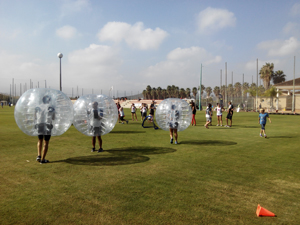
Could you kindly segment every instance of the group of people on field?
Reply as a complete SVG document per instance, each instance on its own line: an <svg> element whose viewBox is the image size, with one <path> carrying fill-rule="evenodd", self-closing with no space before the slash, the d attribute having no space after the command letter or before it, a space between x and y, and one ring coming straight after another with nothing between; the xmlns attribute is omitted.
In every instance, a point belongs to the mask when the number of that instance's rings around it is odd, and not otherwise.
<svg viewBox="0 0 300 225"><path fill-rule="evenodd" d="M38 132L38 141L37 145L38 155L36 160L42 164L50 162L45 159L48 149L49 142L51 137L52 124L52 120L55 120L55 108L50 104L51 98L48 96L44 96L42 100L44 105L36 108L35 116L36 124L36 128ZM103 113L98 108L98 103L93 101L92 108L87 112L88 114L90 123L93 130L92 145L92 152L95 152L96 139L98 139L99 144L99 148L98 152L103 152L100 126ZM178 132L177 134L178 124L177 120L179 117L179 112L176 108L176 105L172 105L170 112L168 113L170 121L174 121L169 124L170 138L170 142L172 145L174 140L177 145L178 143ZM266 121L268 117L270 123L271 123L271 119L264 109L260 109L259 119L259 123L261 126L260 137L267 137L265 131ZM232 119L234 107L232 103L228 101L228 106L226 120L226 127L232 127ZM226 110L218 103L215 109L217 116L217 126L222 126L222 113ZM207 128L212 121L212 107L209 103L205 112L206 118L206 122L204 126ZM119 116L119 120L123 125L125 121L128 125L128 120L123 119L125 116L124 111L119 102L116 103L118 110ZM193 101L190 104L192 112L192 120L191 122L192 126L196 126L196 122L195 118L196 112L196 107ZM142 121L147 117L148 105L143 103L140 108ZM150 106L150 112L148 116L149 121L153 121L155 106L153 100ZM132 120L137 119L136 113L137 109L133 102L130 108L131 112ZM230 120L230 125L228 125L228 120Z"/></svg>

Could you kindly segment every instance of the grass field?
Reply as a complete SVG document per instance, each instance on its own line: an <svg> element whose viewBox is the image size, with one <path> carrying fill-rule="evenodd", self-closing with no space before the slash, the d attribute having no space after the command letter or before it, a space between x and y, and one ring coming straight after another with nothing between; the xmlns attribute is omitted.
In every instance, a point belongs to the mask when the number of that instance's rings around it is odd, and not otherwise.
<svg viewBox="0 0 300 225"><path fill-rule="evenodd" d="M211 126L209 130L203 127L205 119L203 112L197 112L196 120L198 125L179 133L179 145L170 145L167 131L141 128L141 121L122 125L117 123L113 131L103 137L104 153L91 153L91 138L80 134L73 126L62 136L52 137L47 158L51 163L41 165L35 161L37 137L31 137L24 134L16 125L13 114L14 108L0 108L0 224L299 224L300 218L300 130L300 116L271 115L272 124L268 123L266 127L267 139L259 137L258 113L235 113L233 117L233 128ZM255 213L257 204L275 213L278 217L257 217ZM129 109L125 113L129 120ZM214 115L213 124L217 123Z"/></svg>

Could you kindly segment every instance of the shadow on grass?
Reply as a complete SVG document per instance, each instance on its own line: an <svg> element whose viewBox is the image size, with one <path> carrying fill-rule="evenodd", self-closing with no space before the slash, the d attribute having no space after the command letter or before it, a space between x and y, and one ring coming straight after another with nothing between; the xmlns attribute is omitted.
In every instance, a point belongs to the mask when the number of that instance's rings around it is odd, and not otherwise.
<svg viewBox="0 0 300 225"><path fill-rule="evenodd" d="M109 155L111 156L105 155L100 155L103 153L99 153L99 155L81 156L77 157L69 158L65 160L57 161L58 162L65 162L71 164L79 165L94 166L110 166L125 165L139 163L145 162L149 160L150 158L145 156L137 155Z"/></svg>
<svg viewBox="0 0 300 225"><path fill-rule="evenodd" d="M277 138L281 139L282 138L296 138L296 136L270 136L272 137L267 137L267 139Z"/></svg>
<svg viewBox="0 0 300 225"><path fill-rule="evenodd" d="M70 158L64 160L54 161L51 163L56 163L63 162L71 164L79 165L100 166L110 166L125 165L138 163L142 163L151 159L143 155L158 154L163 154L175 152L176 150L171 148L149 147L141 146L143 147L130 147L107 150L102 153L93 153L93 155L86 156L82 156ZM107 153L111 153L111 155L104 154Z"/></svg>
<svg viewBox="0 0 300 225"><path fill-rule="evenodd" d="M112 131L109 133L116 133L114 134L123 133L127 133L125 134L132 133L146 133L146 131Z"/></svg>
<svg viewBox="0 0 300 225"><path fill-rule="evenodd" d="M136 146L132 147L120 148L109 150L106 151L113 154L131 154L146 155L161 154L172 153L176 151L175 149L169 148L155 147L139 146Z"/></svg>
<svg viewBox="0 0 300 225"><path fill-rule="evenodd" d="M254 126L240 125L234 125L235 127L242 128L260 128L260 127L259 123L258 126Z"/></svg>
<svg viewBox="0 0 300 225"><path fill-rule="evenodd" d="M226 141L210 140L189 140L185 141L181 141L180 144L186 144L195 145L199 145L216 146L221 146L232 145L236 145L237 143L238 142Z"/></svg>

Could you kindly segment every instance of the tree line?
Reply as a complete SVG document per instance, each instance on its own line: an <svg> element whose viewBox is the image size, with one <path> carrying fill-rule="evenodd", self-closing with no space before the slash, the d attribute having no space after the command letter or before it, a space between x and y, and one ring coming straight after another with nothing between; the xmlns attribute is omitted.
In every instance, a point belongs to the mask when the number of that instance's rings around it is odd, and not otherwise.
<svg viewBox="0 0 300 225"><path fill-rule="evenodd" d="M213 90L210 86L206 87L202 84L201 91L201 99L205 90L206 94L206 98L210 98L213 92L216 97L220 94L224 97L226 92L229 98L242 97L247 97L247 95L254 97L258 94L258 96L269 95L269 93L274 93L274 88L271 84L271 80L274 85L285 81L286 76L282 70L274 71L274 63L267 63L259 70L260 77L263 81L263 85L258 86L254 83L250 84L247 81L242 84L239 81L234 84L229 84L226 89L226 85L219 86L215 86ZM155 88L148 85L142 93L145 99L155 99L178 98L188 98L192 97L196 98L199 88L193 87L192 89L188 88L184 89L174 85L170 85L165 89L159 87ZM268 89L272 89L271 91Z"/></svg>

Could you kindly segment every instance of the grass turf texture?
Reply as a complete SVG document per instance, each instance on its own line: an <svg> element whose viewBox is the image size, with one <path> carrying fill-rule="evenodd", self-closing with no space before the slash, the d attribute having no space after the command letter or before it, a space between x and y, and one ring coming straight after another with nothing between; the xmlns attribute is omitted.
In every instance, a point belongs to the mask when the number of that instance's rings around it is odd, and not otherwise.
<svg viewBox="0 0 300 225"><path fill-rule="evenodd" d="M24 134L16 125L13 114L14 107L4 107L0 112L0 172L0 224L298 224L300 220L300 205L299 134L300 116L271 115L272 124L268 123L266 127L267 139L259 137L258 113L235 113L233 117L233 128L211 126L209 130L204 128L205 119L204 112L196 112L197 127L191 126L183 132L179 132L179 145L170 145L168 131L141 128L141 122L132 122L130 117L129 124L117 124L111 133L102 136L104 153L91 153L91 138L80 133L72 126L64 135L51 138L47 158L51 163L41 165L35 161L37 137L31 137ZM257 218L255 212L258 203L263 207L275 213L277 218ZM126 120L131 116L129 110L125 110ZM216 125L216 116L214 115L212 124Z"/></svg>

